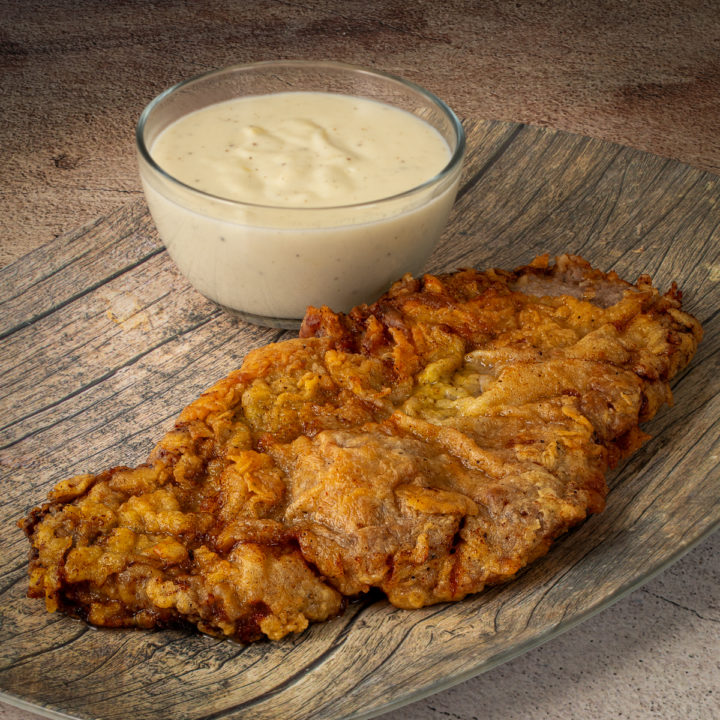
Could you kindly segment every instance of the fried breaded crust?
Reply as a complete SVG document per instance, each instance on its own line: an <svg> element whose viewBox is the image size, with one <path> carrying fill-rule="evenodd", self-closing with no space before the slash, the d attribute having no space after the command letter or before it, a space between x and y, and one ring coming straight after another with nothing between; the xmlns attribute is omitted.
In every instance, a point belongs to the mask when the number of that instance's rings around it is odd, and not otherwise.
<svg viewBox="0 0 720 720"><path fill-rule="evenodd" d="M341 611L344 598L380 587L394 605L407 609L460 598L506 580L547 550L555 538L605 505L605 472L647 438L638 427L671 398L668 381L691 360L703 332L696 320L681 310L677 288L661 296L645 275L633 285L593 269L580 258L562 255L551 267L546 256L512 272L464 270L450 275L401 279L377 302L341 316L326 308L308 310L299 338L251 351L242 366L187 407L144 465L71 478L56 485L44 506L33 510L23 524L32 546L29 596L44 597L49 611L59 608L102 626L194 625L204 632L250 641L265 635L274 640Z"/></svg>

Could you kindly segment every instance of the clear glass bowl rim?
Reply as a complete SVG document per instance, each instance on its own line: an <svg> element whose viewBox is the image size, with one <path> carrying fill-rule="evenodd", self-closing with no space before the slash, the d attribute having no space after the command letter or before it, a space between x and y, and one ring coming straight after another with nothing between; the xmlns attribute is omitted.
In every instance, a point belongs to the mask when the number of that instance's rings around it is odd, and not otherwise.
<svg viewBox="0 0 720 720"><path fill-rule="evenodd" d="M149 167L163 178L184 191L209 200L233 206L276 211L280 206L243 202L208 193L181 181L166 171L153 159L145 142L144 133L147 122L155 108L165 99L179 90L212 77L260 68L281 68L311 67L345 71L364 75L373 76L400 84L424 97L437 107L449 120L456 136L456 142L449 161L440 172L422 183L404 192L370 201L345 205L301 207L281 207L283 211L297 212L351 209L371 207L409 197L440 183L461 165L466 150L466 136L460 121L452 109L436 95L419 85L394 74L357 65L327 60L272 60L257 62L236 64L197 75L175 84L156 96L143 110L136 126L136 145L141 158Z"/></svg>

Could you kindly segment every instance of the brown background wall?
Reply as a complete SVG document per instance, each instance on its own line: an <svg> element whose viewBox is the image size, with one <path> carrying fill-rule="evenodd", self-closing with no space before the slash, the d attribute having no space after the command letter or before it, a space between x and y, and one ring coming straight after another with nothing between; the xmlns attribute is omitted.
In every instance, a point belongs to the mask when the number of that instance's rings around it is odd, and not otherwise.
<svg viewBox="0 0 720 720"><path fill-rule="evenodd" d="M5 0L0 5L0 88L2 96L0 143L4 206L0 218L0 264L6 264L48 239L104 213L140 192L134 158L133 127L144 105L162 89L186 77L232 63L278 58L333 58L377 67L415 79L442 96L464 117L508 119L546 125L626 144L714 171L720 170L720 3L639 1L559 2L352 0L345 2L258 0L249 3L218 0L146 2L95 0Z"/></svg>

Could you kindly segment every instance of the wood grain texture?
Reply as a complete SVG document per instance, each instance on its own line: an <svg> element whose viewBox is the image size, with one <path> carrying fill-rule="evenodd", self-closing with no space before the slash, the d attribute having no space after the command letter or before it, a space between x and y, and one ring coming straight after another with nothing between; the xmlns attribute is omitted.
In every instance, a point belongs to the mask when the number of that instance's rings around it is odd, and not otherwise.
<svg viewBox="0 0 720 720"><path fill-rule="evenodd" d="M661 288L677 279L685 293L685 307L703 322L707 334L692 365L675 382L676 405L664 409L646 428L654 438L611 476L607 510L561 539L550 553L510 583L459 603L406 612L373 598L352 604L341 618L315 626L299 637L246 647L179 631L152 632L97 630L63 616L46 614L40 603L25 598L27 543L14 523L59 480L74 473L141 461L185 404L240 363L248 349L291 334L249 326L231 318L191 290L163 252L142 203L137 200L88 228L58 239L1 271L2 371L0 462L4 500L0 525L0 689L16 697L82 718L251 718L255 719L364 717L495 665L589 615L673 560L720 523L720 310L720 179L678 163L595 140L509 123L471 122L467 126L470 150L462 186L445 238L428 265L432 271L468 266L515 267L539 253L578 252L604 270L614 269L628 279L649 271Z"/></svg>
<svg viewBox="0 0 720 720"><path fill-rule="evenodd" d="M229 64L281 58L332 59L366 65L405 76L441 95L460 116L487 119L511 119L619 142L716 172L720 169L720 15L716 1L628 0L525 2L502 0L326 0L229 2L225 0L164 0L160 3L96 0L6 0L0 4L0 86L3 102L0 130L0 165L3 169L3 211L0 215L0 265L5 265L60 233L102 215L141 192L132 138L133 128L144 106L157 94L182 79Z"/></svg>

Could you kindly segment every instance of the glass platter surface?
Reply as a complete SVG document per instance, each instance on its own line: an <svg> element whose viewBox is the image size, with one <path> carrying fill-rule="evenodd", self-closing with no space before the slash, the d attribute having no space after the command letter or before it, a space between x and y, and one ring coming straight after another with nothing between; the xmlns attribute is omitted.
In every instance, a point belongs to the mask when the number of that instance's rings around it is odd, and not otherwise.
<svg viewBox="0 0 720 720"><path fill-rule="evenodd" d="M154 632L98 630L58 614L46 615L41 603L25 599L27 544L15 524L59 480L74 473L139 462L185 404L240 363L248 349L292 335L241 324L189 289L162 250L142 203L132 203L91 226L60 238L0 273L1 301L6 309L2 361L10 389L3 406L7 420L0 457L6 492L0 525L2 580L0 587L0 698L49 717L219 720L223 718L369 718L490 669L572 627L622 597L679 558L720 525L719 421L720 415L720 204L720 180L714 176L652 155L587 138L510 123L467 122L469 152L464 179L445 239L428 265L433 272L468 266L513 268L538 254L572 252L632 280L645 271L664 289L675 279L685 292L685 307L702 321L706 335L691 366L673 381L675 403L642 428L653 438L610 475L606 510L559 539L548 554L524 570L513 582L458 602L404 612L375 597L350 604L342 616L279 642L244 646L174 629ZM124 310L128 296L133 297L132 312Z"/></svg>

